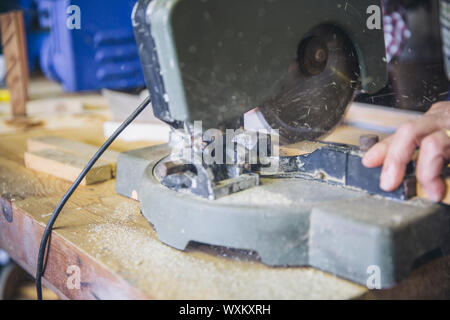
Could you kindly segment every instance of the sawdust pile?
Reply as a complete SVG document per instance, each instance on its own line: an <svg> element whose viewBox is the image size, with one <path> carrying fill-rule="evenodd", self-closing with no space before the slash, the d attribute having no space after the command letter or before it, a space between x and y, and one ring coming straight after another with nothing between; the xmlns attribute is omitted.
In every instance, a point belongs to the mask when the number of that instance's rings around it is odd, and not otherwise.
<svg viewBox="0 0 450 320"><path fill-rule="evenodd" d="M148 225L134 224L123 224L118 221L105 223L92 226L89 231L89 241L96 256L100 260L122 276L133 285L139 288L151 297L161 299L181 299L185 298L202 299L257 299L340 298L345 298L357 296L363 292L363 288L310 268L269 268L257 262L249 261L238 261L208 254L200 251L183 252L170 248L157 240L154 232Z"/></svg>

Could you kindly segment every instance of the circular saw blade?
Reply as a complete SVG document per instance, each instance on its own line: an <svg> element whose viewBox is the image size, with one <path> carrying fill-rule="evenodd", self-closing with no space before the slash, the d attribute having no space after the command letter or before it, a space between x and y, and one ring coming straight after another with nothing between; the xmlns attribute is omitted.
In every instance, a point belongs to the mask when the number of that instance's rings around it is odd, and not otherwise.
<svg viewBox="0 0 450 320"><path fill-rule="evenodd" d="M297 54L298 58L289 66L286 78L282 82L276 95L264 103L260 109L265 119L272 129L278 129L282 143L293 143L304 140L314 140L324 136L334 129L339 123L343 117L349 104L353 98L357 81L359 77L359 66L351 44L342 32L332 27L320 27L311 32L299 46Z"/></svg>

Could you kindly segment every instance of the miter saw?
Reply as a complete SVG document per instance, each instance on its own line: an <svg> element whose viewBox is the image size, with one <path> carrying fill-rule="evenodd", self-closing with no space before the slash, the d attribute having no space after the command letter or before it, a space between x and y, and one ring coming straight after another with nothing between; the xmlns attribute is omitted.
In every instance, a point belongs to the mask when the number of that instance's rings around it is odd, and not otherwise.
<svg viewBox="0 0 450 320"><path fill-rule="evenodd" d="M312 266L365 285L375 265L381 273L380 287L389 287L406 277L412 269L431 256L448 252L450 222L448 208L412 198L415 190L414 165L409 165L403 185L392 193L379 190L380 169L367 169L360 163L364 150L355 146L326 143L320 140L338 125L357 89L373 94L385 86L387 78L383 30L369 25L368 19L379 10L381 20L381 1L369 0L140 0L134 9L133 24L148 88L151 94L154 115L172 127L169 144L125 152L118 159L116 192L140 201L142 214L153 224L161 241L183 251L190 241L254 251L264 264L280 266ZM277 146L300 141L311 147L309 152L292 155L279 154ZM244 115L250 111L257 115L267 130L249 134ZM364 149L377 141L375 137L363 137Z"/></svg>

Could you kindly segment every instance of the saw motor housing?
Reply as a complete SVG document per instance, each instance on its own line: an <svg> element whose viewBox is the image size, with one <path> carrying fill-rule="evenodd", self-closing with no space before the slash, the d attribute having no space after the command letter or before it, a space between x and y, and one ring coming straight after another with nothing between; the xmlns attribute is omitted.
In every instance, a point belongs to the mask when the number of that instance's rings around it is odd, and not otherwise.
<svg viewBox="0 0 450 320"><path fill-rule="evenodd" d="M202 121L205 128L216 128L243 115L247 111L260 106L279 94L293 62L305 59L298 56L306 41L310 40L312 33L319 28L342 34L348 39L349 49L354 51L354 60L359 64L361 88L368 93L374 93L384 87L387 81L384 36L382 24L378 28L368 28L368 21L374 13L370 10L377 7L381 22L381 1L367 0L284 0L280 1L258 0L139 0L133 13L133 23L147 85L150 91L155 116L176 127L182 122Z"/></svg>
<svg viewBox="0 0 450 320"><path fill-rule="evenodd" d="M357 87L371 94L384 87L387 78L383 28L368 28L368 21L374 13L369 8L377 8L381 22L381 1L338 1L330 0L308 1L285 0L281 1L253 0L246 1L236 0L140 0L133 11L133 24L146 80L151 95L154 115L179 132L171 135L172 155L163 161L156 173L162 184L174 190L189 189L192 193L209 199L213 199L259 185L260 166L241 164L237 150L232 152L236 161L230 165L197 163L177 153L174 149L190 149L202 159L204 150L203 130L217 128L223 132L244 127L243 114L252 109L259 108L270 128L278 130L281 143L291 143L301 140L314 140L332 131L341 121ZM202 132L195 136L193 124L201 120ZM258 146L241 145L247 155L255 151ZM263 150L266 157L272 157L271 150ZM223 150L223 154L229 154L230 150ZM271 147L278 143L268 142Z"/></svg>

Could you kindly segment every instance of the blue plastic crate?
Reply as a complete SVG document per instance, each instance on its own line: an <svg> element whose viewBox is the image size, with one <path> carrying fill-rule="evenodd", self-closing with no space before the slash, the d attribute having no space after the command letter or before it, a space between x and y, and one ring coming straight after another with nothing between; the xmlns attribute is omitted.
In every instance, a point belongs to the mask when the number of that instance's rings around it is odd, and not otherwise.
<svg viewBox="0 0 450 320"><path fill-rule="evenodd" d="M46 76L61 83L66 91L78 91L97 90L102 88L117 89L125 89L145 86L143 74L132 27L131 15L135 0L37 0L40 25L44 28L50 28L50 36L45 40L41 50L41 68ZM81 18L81 29L68 29L66 22L70 15L67 10L70 5L76 5L80 8Z"/></svg>

